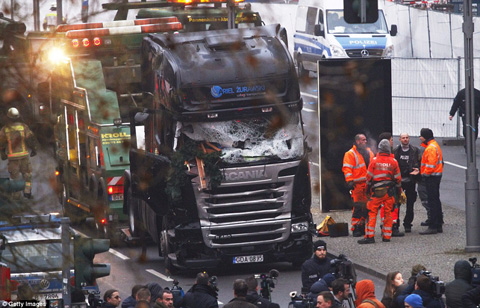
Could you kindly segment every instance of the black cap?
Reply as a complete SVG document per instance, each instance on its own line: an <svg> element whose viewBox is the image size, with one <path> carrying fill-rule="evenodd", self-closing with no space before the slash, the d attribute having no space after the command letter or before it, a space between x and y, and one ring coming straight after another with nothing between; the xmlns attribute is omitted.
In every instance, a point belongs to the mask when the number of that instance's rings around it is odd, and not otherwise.
<svg viewBox="0 0 480 308"><path fill-rule="evenodd" d="M420 136L427 140L431 139L435 136L433 136L433 131L431 129L427 128L422 128L420 134Z"/></svg>
<svg viewBox="0 0 480 308"><path fill-rule="evenodd" d="M316 250L322 249L327 250L327 246L325 241L321 240L318 240L313 243L314 252Z"/></svg>

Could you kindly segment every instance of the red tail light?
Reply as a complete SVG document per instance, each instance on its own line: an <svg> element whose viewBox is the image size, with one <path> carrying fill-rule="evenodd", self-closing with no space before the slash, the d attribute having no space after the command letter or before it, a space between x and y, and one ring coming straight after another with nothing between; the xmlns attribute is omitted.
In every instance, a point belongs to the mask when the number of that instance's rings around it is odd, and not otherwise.
<svg viewBox="0 0 480 308"><path fill-rule="evenodd" d="M95 37L93 40L93 44L96 46L100 46L101 44L101 39L99 37Z"/></svg>
<svg viewBox="0 0 480 308"><path fill-rule="evenodd" d="M89 47L90 45L90 40L88 38L84 38L82 41L84 47Z"/></svg>
<svg viewBox="0 0 480 308"><path fill-rule="evenodd" d="M103 217L100 221L101 224L103 225L107 223L107 220L104 218Z"/></svg>
<svg viewBox="0 0 480 308"><path fill-rule="evenodd" d="M73 39L72 42L72 47L77 48L78 48L80 44L78 39Z"/></svg>
<svg viewBox="0 0 480 308"><path fill-rule="evenodd" d="M122 194L124 193L124 189L123 185L117 185L115 186L108 186L108 191L109 195L116 194Z"/></svg>

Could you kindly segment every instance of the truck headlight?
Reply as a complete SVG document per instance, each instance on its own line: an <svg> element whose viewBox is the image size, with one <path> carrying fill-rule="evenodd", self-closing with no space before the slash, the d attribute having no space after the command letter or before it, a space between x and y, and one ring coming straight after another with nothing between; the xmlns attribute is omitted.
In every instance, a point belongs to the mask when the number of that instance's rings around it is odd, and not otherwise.
<svg viewBox="0 0 480 308"><path fill-rule="evenodd" d="M392 45L388 46L384 51L384 52L383 56L386 57L393 57L394 55L394 46Z"/></svg>
<svg viewBox="0 0 480 308"><path fill-rule="evenodd" d="M347 55L345 51L342 47L335 45L331 45L332 57L347 57Z"/></svg>
<svg viewBox="0 0 480 308"><path fill-rule="evenodd" d="M295 233L304 232L308 231L309 224L307 223L309 222L301 222L299 223L295 223L291 225L291 233Z"/></svg>

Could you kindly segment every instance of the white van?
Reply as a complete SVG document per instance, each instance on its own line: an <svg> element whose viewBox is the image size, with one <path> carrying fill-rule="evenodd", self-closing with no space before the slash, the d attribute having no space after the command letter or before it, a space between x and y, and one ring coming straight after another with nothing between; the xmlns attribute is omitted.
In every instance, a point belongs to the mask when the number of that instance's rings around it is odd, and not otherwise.
<svg viewBox="0 0 480 308"><path fill-rule="evenodd" d="M299 76L304 76L310 71L316 71L316 61L323 58L335 58L382 57L393 57L394 49L391 37L397 34L397 26L393 25L388 29L383 10L379 8L378 21L371 24L350 24L345 21L343 15L343 0L300 0L297 8L294 41L294 57L297 67Z"/></svg>

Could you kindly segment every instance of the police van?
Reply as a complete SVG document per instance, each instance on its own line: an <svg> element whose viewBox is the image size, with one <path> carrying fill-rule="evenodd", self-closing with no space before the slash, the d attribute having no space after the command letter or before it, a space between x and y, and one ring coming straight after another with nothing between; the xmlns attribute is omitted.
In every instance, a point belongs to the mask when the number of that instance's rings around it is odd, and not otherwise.
<svg viewBox="0 0 480 308"><path fill-rule="evenodd" d="M394 53L394 47L391 37L397 34L397 26L393 24L389 30L385 17L384 12L380 7L378 14L378 19L375 23L349 24L344 20L343 1L337 0L300 0L297 8L294 39L294 59L296 63L299 76L305 76L310 71L316 71L316 62L321 59L328 58L341 58L380 57L392 57Z"/></svg>

